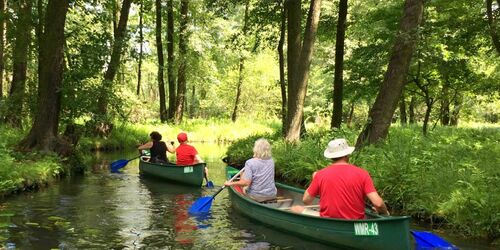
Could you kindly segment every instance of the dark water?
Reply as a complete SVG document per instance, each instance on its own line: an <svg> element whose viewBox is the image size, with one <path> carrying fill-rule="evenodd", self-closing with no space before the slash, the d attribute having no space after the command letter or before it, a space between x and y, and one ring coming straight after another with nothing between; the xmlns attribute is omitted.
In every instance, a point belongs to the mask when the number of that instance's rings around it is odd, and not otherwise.
<svg viewBox="0 0 500 250"><path fill-rule="evenodd" d="M124 168L122 173L110 173L107 167L110 161L122 158L134 158L135 151L128 154L97 154L89 165L89 172L85 175L65 179L56 184L37 192L22 194L8 198L0 203L0 249L51 249L328 249L328 246L309 241L271 229L240 214L231 208L226 191L220 193L212 204L210 216L205 218L195 218L187 216L187 210L192 202L201 196L210 195L218 189L201 189L172 184L165 181L139 176L138 161L132 161ZM211 145L198 150L204 154L210 170L210 178L217 186L224 182L224 164L220 161L223 146ZM488 249L485 244L463 241L447 237L463 249Z"/></svg>

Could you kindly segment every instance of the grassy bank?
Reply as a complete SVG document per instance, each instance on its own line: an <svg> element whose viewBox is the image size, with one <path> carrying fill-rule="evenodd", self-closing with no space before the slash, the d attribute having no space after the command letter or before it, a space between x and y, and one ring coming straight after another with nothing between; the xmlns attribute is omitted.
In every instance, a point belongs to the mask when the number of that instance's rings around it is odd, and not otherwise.
<svg viewBox="0 0 500 250"><path fill-rule="evenodd" d="M500 238L500 168L500 145L497 141L500 137L500 127L480 128L460 128L436 127L427 137L421 136L420 127L393 127L390 132L390 136L385 143L365 148L351 157L351 162L369 170L379 191L392 209L400 213L409 215L433 223L435 227L444 226L470 237L482 237L491 239ZM262 134L272 141L277 174L289 182L304 186L309 183L312 172L326 166L328 162L323 156L323 151L329 140L340 137L345 137L353 144L359 131L343 130L338 132L319 131L311 133L301 143L293 145L285 143L277 134ZM250 157L253 144L258 135L234 143L228 150L231 159L236 162Z"/></svg>
<svg viewBox="0 0 500 250"><path fill-rule="evenodd" d="M56 179L65 171L61 163L61 159L54 155L44 155L36 153L23 154L12 150L17 142L19 141L24 133L22 131L2 126L0 126L0 138L3 138L0 142L0 197L19 191L35 188L46 185Z"/></svg>
<svg viewBox="0 0 500 250"><path fill-rule="evenodd" d="M239 119L235 124L229 120L213 119L194 119L185 121L178 125L157 123L141 124L125 124L119 125L113 129L109 137L105 138L95 137L83 137L79 143L79 151L102 150L113 150L127 148L132 148L149 140L149 135L151 131L157 131L161 133L164 141L175 140L178 133L183 131L188 132L190 141L201 142L213 142L226 143L238 139L244 138L260 132L271 132L278 129L280 125L279 121L257 122L251 120Z"/></svg>

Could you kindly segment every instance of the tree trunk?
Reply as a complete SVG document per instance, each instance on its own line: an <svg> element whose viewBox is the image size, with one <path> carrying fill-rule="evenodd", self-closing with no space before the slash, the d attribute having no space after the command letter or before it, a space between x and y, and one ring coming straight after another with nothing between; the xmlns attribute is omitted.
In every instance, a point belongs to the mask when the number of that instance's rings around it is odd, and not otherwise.
<svg viewBox="0 0 500 250"><path fill-rule="evenodd" d="M494 18L492 8L492 0L486 0L486 9L490 31L490 33L492 40L494 46L498 54L500 55L500 40L497 33L497 28L496 21ZM500 7L500 6L497 6L497 8ZM499 9L495 10L498 11L498 10ZM497 3L499 2L498 0Z"/></svg>
<svg viewBox="0 0 500 250"><path fill-rule="evenodd" d="M287 126L285 140L292 142L300 140L301 131L301 127L303 124L303 110L308 81L310 65L312 60L313 52L313 47L317 31L320 13L321 0L312 0L311 2L304 34L304 39L302 47L300 50L300 56L298 61L291 61L293 66L294 64L297 70L295 74L292 74L292 80L289 80L289 94L287 120ZM292 19L297 17L289 14L289 36L293 35L290 23L296 23ZM290 3L296 1L289 1L290 6L289 12L298 13L295 9L292 11L296 6ZM295 44L291 44L289 39L289 51L297 48ZM289 74L294 69L290 67L290 60L289 63ZM296 42L293 38L291 42ZM300 9L300 0L298 4Z"/></svg>
<svg viewBox="0 0 500 250"><path fill-rule="evenodd" d="M118 27L119 20L118 22L119 14L119 0L112 0L112 21L113 35L116 36Z"/></svg>
<svg viewBox="0 0 500 250"><path fill-rule="evenodd" d="M399 105L400 111L400 124L402 125L406 125L407 123L406 105L404 93L402 93L400 101L400 107Z"/></svg>
<svg viewBox="0 0 500 250"><path fill-rule="evenodd" d="M3 97L3 85L4 67L5 69L4 60L5 38L5 27L6 13L6 0L0 0L0 101Z"/></svg>
<svg viewBox="0 0 500 250"><path fill-rule="evenodd" d="M442 92L440 116L442 125L446 126L450 125L450 105L449 86L449 82L445 81L443 85Z"/></svg>
<svg viewBox="0 0 500 250"><path fill-rule="evenodd" d="M140 50L139 49L138 67L138 71L137 86L136 93L138 97L140 94L141 83L142 77L142 71L141 66L142 68L143 52L143 45L144 41L143 30L143 0L141 0L140 4L139 17L139 40L140 46L139 44Z"/></svg>
<svg viewBox="0 0 500 250"><path fill-rule="evenodd" d="M414 48L417 42L418 34L418 28L421 23L424 5L422 0L405 0L404 13L401 20L400 29L396 38L389 64L382 84L375 102L369 113L368 121L365 127L358 137L356 145L359 148L365 144L372 144L384 139L387 135L394 112L402 92L412 56Z"/></svg>
<svg viewBox="0 0 500 250"><path fill-rule="evenodd" d="M156 43L158 63L158 72L157 76L158 82L160 114L160 118L161 122L166 122L167 118L166 102L165 95L164 72L164 64L163 47L161 33L162 30L161 27L162 14L161 9L161 0L156 0Z"/></svg>
<svg viewBox="0 0 500 250"><path fill-rule="evenodd" d="M113 82L120 65L120 61L123 48L125 44L127 22L132 0L123 0L122 8L121 8L119 21L116 30L114 34L114 42L112 48L112 52L109 64L104 76L100 95L98 99L98 109L97 114L103 116L107 115L107 108L109 101L109 96L113 89Z"/></svg>
<svg viewBox="0 0 500 250"><path fill-rule="evenodd" d="M241 91L244 78L243 71L244 71L244 67L245 57L243 51L240 55L239 64L239 73L237 87L237 91L236 95L234 108L231 116L232 122L236 122L238 110L239 102L240 104ZM248 21L249 9L249 0L247 0L245 5L244 22L242 30L244 39L246 38ZM244 46L243 50L247 50Z"/></svg>
<svg viewBox="0 0 500 250"><path fill-rule="evenodd" d="M180 24L179 35L179 65L178 74L177 93L176 100L175 123L181 123L183 116L185 99L186 89L186 80L187 48L188 39L187 28L188 20L189 0L181 0Z"/></svg>
<svg viewBox="0 0 500 250"><path fill-rule="evenodd" d="M282 101L281 111L282 125L282 136L285 136L286 132L286 124L287 102L287 95L286 91L287 91L285 79L285 75L284 48L283 50L285 39L286 29L287 6L284 2L287 0L283 0L283 6L282 9L281 17L280 36L278 44L279 67L280 79L280 85Z"/></svg>
<svg viewBox="0 0 500 250"><path fill-rule="evenodd" d="M291 100L293 93L297 92L296 88L297 84L297 76L301 46L301 21L302 17L301 8L301 0L285 0L285 7L287 10L287 34L288 32L287 41L287 64L288 92L287 113L286 117L287 119L285 129L285 139L288 134L288 130L290 129L290 123L291 117L289 116L290 112Z"/></svg>
<svg viewBox="0 0 500 250"><path fill-rule="evenodd" d="M452 111L451 112L450 122L450 126L456 126L458 125L459 115L462 105L462 98L461 94L457 94L455 97L453 102L454 106Z"/></svg>
<svg viewBox="0 0 500 250"><path fill-rule="evenodd" d="M176 90L174 72L174 40L173 36L174 32L173 4L173 0L168 0L167 3L167 65L168 82L169 94L169 102L168 113L167 117L169 121L174 119L176 99Z"/></svg>
<svg viewBox="0 0 500 250"><path fill-rule="evenodd" d="M26 150L35 149L46 151L54 151L62 155L69 155L71 150L67 142L57 137L61 102L61 95L63 68L63 53L65 40L64 33L64 27L69 4L68 1L49 0L47 7L44 29L40 42L41 48L39 55L40 71L39 73L38 102L36 115L31 129L27 137L20 142L19 147Z"/></svg>
<svg viewBox="0 0 500 250"><path fill-rule="evenodd" d="M339 5L339 12L337 26L336 39L335 58L335 62L333 94L333 112L331 124L331 128L340 128L342 121L342 114L343 106L342 108L343 94L343 74L344 48L346 25L346 21L348 9L348 0L340 0Z"/></svg>
<svg viewBox="0 0 500 250"><path fill-rule="evenodd" d="M347 124L350 128L352 121L355 107L355 103L354 100L351 104L350 110L349 113L347 120Z"/></svg>
<svg viewBox="0 0 500 250"><path fill-rule="evenodd" d="M189 117L192 118L193 118L195 114L196 102L196 97L195 99L196 91L196 85L193 84L191 91L191 103L189 111Z"/></svg>
<svg viewBox="0 0 500 250"><path fill-rule="evenodd" d="M16 2L18 17L17 17L15 34L16 38L13 50L13 76L10 89L8 103L8 110L6 113L6 122L15 127L22 128L22 122L25 91L26 87L27 65L28 52L30 40L31 26L31 0L20 0Z"/></svg>
<svg viewBox="0 0 500 250"><path fill-rule="evenodd" d="M239 73L237 87L236 91L237 90L235 99L235 103L233 111L231 117L232 122L236 122L237 117L238 107L240 102L242 83L243 85L243 77L244 63L244 59L242 56L239 60Z"/></svg>
<svg viewBox="0 0 500 250"><path fill-rule="evenodd" d="M415 108L416 102L415 97L412 96L410 100L409 109L409 124L414 124L416 123L415 114Z"/></svg>
<svg viewBox="0 0 500 250"><path fill-rule="evenodd" d="M423 123L423 131L422 131L424 136L427 135L428 128L428 124L430 119L430 116L432 108L434 102L432 98L430 98L426 97L426 110Z"/></svg>

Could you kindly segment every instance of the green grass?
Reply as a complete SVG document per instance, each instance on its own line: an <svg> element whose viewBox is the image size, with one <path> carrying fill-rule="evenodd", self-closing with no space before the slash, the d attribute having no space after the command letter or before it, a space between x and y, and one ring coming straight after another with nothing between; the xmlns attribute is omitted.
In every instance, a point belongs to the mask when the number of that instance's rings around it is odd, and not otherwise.
<svg viewBox="0 0 500 250"><path fill-rule="evenodd" d="M39 186L43 186L55 180L59 175L65 171L62 164L60 163L61 159L54 155L50 154L28 153L24 154L13 150L12 149L24 133L22 131L0 126L0 137L3 139L0 142L0 197L17 191L34 188Z"/></svg>
<svg viewBox="0 0 500 250"><path fill-rule="evenodd" d="M189 136L189 140L193 142L219 142L223 143L232 141L236 139L244 138L260 132L271 132L277 129L280 125L279 121L274 121L258 122L251 120L240 119L234 123L229 120L215 119L190 119L178 125L161 123L137 124L127 124L119 125L112 130L111 134L108 138L90 137L83 137L79 143L79 151L86 151L98 149L111 150L136 147L139 144L147 142L151 131L157 131L164 136L162 140L167 141L172 140L177 141L176 137L179 132L187 132Z"/></svg>
<svg viewBox="0 0 500 250"><path fill-rule="evenodd" d="M494 239L500 237L500 171L500 145L498 141L500 137L500 128L492 126L471 128L437 127L425 137L421 134L421 127L413 126L403 127L393 126L388 139L382 144L369 146L351 156L351 162L368 170L372 176L378 190L391 208L399 213L411 215L416 218L435 223L436 226L444 225L468 236ZM260 136L268 138L272 143L277 175L285 181L296 185L307 186L313 172L326 166L329 162L323 156L323 151L329 140L340 137L346 138L353 145L359 131L345 129L336 131L318 130L311 133L299 143L293 144L286 143L276 134L256 135L236 142L229 147L228 154L233 162L241 162L250 157L254 140Z"/></svg>

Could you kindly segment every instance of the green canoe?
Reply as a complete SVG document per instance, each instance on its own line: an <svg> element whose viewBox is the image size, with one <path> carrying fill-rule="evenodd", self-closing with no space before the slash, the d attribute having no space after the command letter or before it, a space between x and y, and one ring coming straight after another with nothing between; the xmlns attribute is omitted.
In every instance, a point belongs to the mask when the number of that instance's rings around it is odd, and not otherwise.
<svg viewBox="0 0 500 250"><path fill-rule="evenodd" d="M279 183L275 183L278 190L278 197L276 202L264 204L256 202L242 193L240 187L233 187L229 188L231 202L233 207L243 214L262 223L266 224L276 229L292 233L300 237L323 243L330 246L345 249L382 249L386 250L393 249L410 249L410 234L409 225L410 217L406 216L388 216L384 217L371 213L367 213L367 219L361 220L350 220L326 218L314 216L293 213L288 210L292 205L303 205L302 198L304 190L289 186ZM228 178L238 172L236 168L226 167L226 171ZM318 204L319 200L315 199L314 204Z"/></svg>
<svg viewBox="0 0 500 250"><path fill-rule="evenodd" d="M201 163L193 165L185 166L180 166L175 164L169 163L164 164L152 163L145 161L141 159L139 165L140 174L144 174L164 179L182 184L190 185L195 186L201 186L203 181L204 175L204 168L207 163Z"/></svg>

